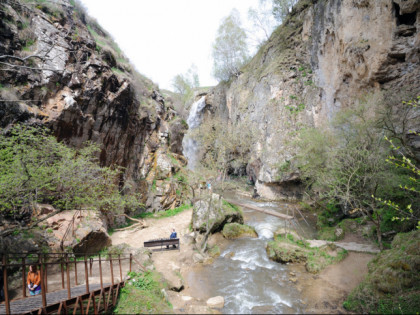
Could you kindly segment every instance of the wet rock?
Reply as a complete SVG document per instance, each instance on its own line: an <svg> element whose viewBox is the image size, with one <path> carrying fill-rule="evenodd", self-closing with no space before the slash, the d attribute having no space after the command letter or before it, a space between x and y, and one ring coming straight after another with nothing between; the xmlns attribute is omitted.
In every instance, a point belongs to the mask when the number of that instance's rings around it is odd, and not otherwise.
<svg viewBox="0 0 420 315"><path fill-rule="evenodd" d="M213 308L223 308L225 302L223 297L221 296L215 296L217 297L213 297L209 299L208 299L206 303L208 307Z"/></svg>

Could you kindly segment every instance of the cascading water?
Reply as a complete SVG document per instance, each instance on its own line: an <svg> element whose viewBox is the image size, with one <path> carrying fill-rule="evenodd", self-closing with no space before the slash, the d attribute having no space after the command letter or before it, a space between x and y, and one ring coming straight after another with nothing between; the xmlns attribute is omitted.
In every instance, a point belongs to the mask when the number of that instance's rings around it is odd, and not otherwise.
<svg viewBox="0 0 420 315"><path fill-rule="evenodd" d="M193 138L190 132L183 138L183 155L187 158L188 162L188 169L194 170L196 166L197 162L197 157L198 153L199 145L198 141ZM190 131L196 128L201 124L202 118L202 111L206 105L205 100L205 96L202 96L200 99L192 104L187 122Z"/></svg>
<svg viewBox="0 0 420 315"><path fill-rule="evenodd" d="M244 208L244 213L246 220L246 224L253 226L258 234L259 238L243 238L232 241L214 262L190 274L188 281L191 288L197 292L202 292L201 298L205 299L214 296L222 295L225 299L225 305L221 312L226 313L248 314L273 313L302 313L304 306L301 301L299 292L289 283L289 270L287 265L283 265L269 260L265 248L268 241L273 238L275 231L284 226L284 221L279 218ZM261 203L256 203L256 206L286 213L289 204ZM247 200L247 204L253 204L252 200ZM305 230L305 233L314 233L310 230Z"/></svg>

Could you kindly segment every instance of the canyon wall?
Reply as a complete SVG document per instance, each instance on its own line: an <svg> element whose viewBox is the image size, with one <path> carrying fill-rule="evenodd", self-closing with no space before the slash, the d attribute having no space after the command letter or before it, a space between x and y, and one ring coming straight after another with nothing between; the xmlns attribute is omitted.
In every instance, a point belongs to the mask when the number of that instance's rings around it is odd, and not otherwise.
<svg viewBox="0 0 420 315"><path fill-rule="evenodd" d="M258 140L252 148L252 159L247 166L247 173L254 180L258 195L270 199L298 199L302 197L303 188L298 171L284 171L296 153L290 142L303 126L318 126L331 120L338 109L353 106L361 97L378 92L394 94L420 95L420 2L415 0L387 0L379 1L357 0L345 0L311 1L303 0L298 3L282 25L276 29L254 58L243 68L240 76L226 83L220 84L207 95L207 103L219 114L232 121L246 119L259 131ZM414 139L415 144L419 145L419 139Z"/></svg>
<svg viewBox="0 0 420 315"><path fill-rule="evenodd" d="M108 34L73 1L29 3L17 0L1 1L0 8L0 127L6 132L11 125L18 122L27 124L49 126L58 139L73 147L80 148L87 140L100 145L99 161L104 166L118 165L124 168L120 181L123 190L141 192L143 201L150 210L155 211L178 206L182 198L175 182L163 182L169 177L173 176L186 161L182 154L182 138L186 128L171 104L164 99L153 82L136 72Z"/></svg>

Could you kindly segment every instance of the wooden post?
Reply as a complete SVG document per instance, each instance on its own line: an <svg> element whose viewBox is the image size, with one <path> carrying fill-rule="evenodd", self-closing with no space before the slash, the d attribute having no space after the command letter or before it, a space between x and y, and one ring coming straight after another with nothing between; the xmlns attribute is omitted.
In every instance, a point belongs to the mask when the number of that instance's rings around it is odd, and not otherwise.
<svg viewBox="0 0 420 315"><path fill-rule="evenodd" d="M3 289L5 298L5 302L6 314L11 314L10 309L10 304L8 291L8 287L7 268L7 258L5 254L4 253L2 262L3 272L3 276L4 284Z"/></svg>
<svg viewBox="0 0 420 315"><path fill-rule="evenodd" d="M48 259L46 254L44 254L44 269L45 267L44 274L44 281L45 293L48 293L48 265L47 261Z"/></svg>
<svg viewBox="0 0 420 315"><path fill-rule="evenodd" d="M89 258L89 267L90 275L92 278L92 272L93 262L93 258Z"/></svg>
<svg viewBox="0 0 420 315"><path fill-rule="evenodd" d="M61 272L62 288L63 289L65 288L64 281L64 272L63 257L65 256L61 255L59 256L61 256L60 261Z"/></svg>
<svg viewBox="0 0 420 315"><path fill-rule="evenodd" d="M120 283L122 280L122 269L121 262L120 253L118 256L119 265L120 273Z"/></svg>
<svg viewBox="0 0 420 315"><path fill-rule="evenodd" d="M41 254L38 254L38 262L40 266L40 273L41 287L42 303L44 309L47 305L46 300L46 296L44 278L44 268L43 266Z"/></svg>
<svg viewBox="0 0 420 315"><path fill-rule="evenodd" d="M112 280L111 278L112 285L114 285L114 281L113 270L112 255L113 254L109 254L110 270L111 276Z"/></svg>
<svg viewBox="0 0 420 315"><path fill-rule="evenodd" d="M68 299L71 299L71 295L70 280L69 260L68 253L65 254L66 264L66 272L67 288L67 293Z"/></svg>
<svg viewBox="0 0 420 315"><path fill-rule="evenodd" d="M103 290L103 285L102 272L101 257L100 253L99 256L99 264L100 280L101 290Z"/></svg>
<svg viewBox="0 0 420 315"><path fill-rule="evenodd" d="M85 254L84 258L85 270L85 279L86 289L86 293L89 293L89 288L88 271L87 258Z"/></svg>
<svg viewBox="0 0 420 315"><path fill-rule="evenodd" d="M22 260L22 293L23 297L26 297L26 272L25 257L23 257Z"/></svg>
<svg viewBox="0 0 420 315"><path fill-rule="evenodd" d="M74 267L75 271L75 283L76 287L78 285L77 270L77 258L75 253L74 256L74 265L75 269Z"/></svg>
<svg viewBox="0 0 420 315"><path fill-rule="evenodd" d="M129 270L131 273L132 269L132 253L130 253L129 264Z"/></svg>

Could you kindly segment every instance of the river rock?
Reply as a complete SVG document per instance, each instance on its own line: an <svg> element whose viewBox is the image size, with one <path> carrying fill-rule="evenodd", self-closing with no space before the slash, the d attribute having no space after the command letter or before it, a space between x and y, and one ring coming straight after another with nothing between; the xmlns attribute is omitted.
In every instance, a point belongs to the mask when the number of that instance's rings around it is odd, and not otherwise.
<svg viewBox="0 0 420 315"><path fill-rule="evenodd" d="M213 297L207 300L207 306L211 308L223 308L225 302L223 297L221 296L215 296L217 297Z"/></svg>
<svg viewBox="0 0 420 315"><path fill-rule="evenodd" d="M242 211L236 207L232 206L228 203L221 199L218 194L212 194L210 201L210 196L206 199L200 200L195 203L193 213L193 229L202 233L206 232L207 224L207 220L209 220L209 225L211 228L211 234L222 230L225 224L235 222L242 224L244 223Z"/></svg>

